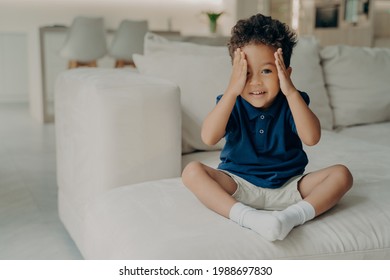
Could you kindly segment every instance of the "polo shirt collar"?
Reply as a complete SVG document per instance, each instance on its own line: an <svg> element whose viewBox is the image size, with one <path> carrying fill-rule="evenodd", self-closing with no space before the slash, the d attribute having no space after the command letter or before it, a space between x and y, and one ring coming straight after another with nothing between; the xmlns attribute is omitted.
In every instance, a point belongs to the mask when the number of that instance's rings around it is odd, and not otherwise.
<svg viewBox="0 0 390 280"><path fill-rule="evenodd" d="M250 120L254 119L260 116L261 115L267 115L272 117L275 118L283 101L283 93L279 92L274 101L270 107L266 109L257 108L253 106L243 98L241 97L240 97L242 101L243 106L245 109Z"/></svg>

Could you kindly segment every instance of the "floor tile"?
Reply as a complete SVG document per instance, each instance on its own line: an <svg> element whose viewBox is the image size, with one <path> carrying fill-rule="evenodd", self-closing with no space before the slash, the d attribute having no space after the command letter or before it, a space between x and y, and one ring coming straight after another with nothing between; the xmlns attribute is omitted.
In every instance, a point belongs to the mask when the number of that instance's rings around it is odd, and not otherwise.
<svg viewBox="0 0 390 280"><path fill-rule="evenodd" d="M40 124L30 116L27 104L0 104L0 111L0 239L0 259L33 260L49 260L58 259L63 260L82 259L82 256L59 219L57 205L56 165L55 150L55 129L54 124Z"/></svg>

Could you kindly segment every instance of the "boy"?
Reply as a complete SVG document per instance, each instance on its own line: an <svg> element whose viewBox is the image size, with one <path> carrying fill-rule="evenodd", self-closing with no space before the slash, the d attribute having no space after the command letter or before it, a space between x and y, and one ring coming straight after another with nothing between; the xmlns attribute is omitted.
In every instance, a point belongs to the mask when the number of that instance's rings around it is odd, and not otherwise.
<svg viewBox="0 0 390 280"><path fill-rule="evenodd" d="M336 165L303 175L308 159L302 147L302 142L308 146L319 143L321 132L319 120L308 107L309 99L308 95L296 89L290 78L293 69L289 66L293 48L296 44L296 35L284 24L269 17L258 14L244 20L239 20L232 30L232 36L228 45L232 63L232 71L230 81L223 95L217 97L217 104L204 121L201 134L203 141L209 145L215 145L223 136L227 141L221 153L221 162L216 170L199 162L190 162L183 171L182 178L184 183L198 198L208 208L244 227L251 229L270 241L283 240L294 227L302 224L332 208L352 186L353 179L348 169L342 165Z"/></svg>

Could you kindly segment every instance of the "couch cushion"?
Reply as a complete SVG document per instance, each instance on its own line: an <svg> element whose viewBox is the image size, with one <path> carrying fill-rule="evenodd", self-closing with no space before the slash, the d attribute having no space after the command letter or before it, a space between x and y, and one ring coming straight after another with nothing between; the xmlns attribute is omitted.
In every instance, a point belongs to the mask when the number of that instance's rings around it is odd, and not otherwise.
<svg viewBox="0 0 390 280"><path fill-rule="evenodd" d="M383 121L390 120L390 85L389 81L390 73L390 49L343 46L329 46L322 49L320 53L324 71L326 84L330 95L331 106L333 107L336 126L348 126L360 124L365 124Z"/></svg>
<svg viewBox="0 0 390 280"><path fill-rule="evenodd" d="M166 52L167 53L157 53L146 56L138 55L134 55L134 61L140 73L167 79L179 85L181 94L182 114L182 137L183 143L182 150L184 154L196 150L209 150L222 149L224 141L223 139L216 145L212 147L205 145L201 139L201 125L206 116L216 104L216 96L223 93L229 80L231 65L229 56L227 54L223 55L210 56L206 55L178 54Z"/></svg>
<svg viewBox="0 0 390 280"><path fill-rule="evenodd" d="M337 130L336 129L337 133L357 139L369 142L372 144L382 145L390 147L390 143L389 139L390 135L390 122L382 122L380 123L370 124L351 126L345 127L341 129Z"/></svg>
<svg viewBox="0 0 390 280"><path fill-rule="evenodd" d="M325 85L322 68L320 64L319 48L318 41L313 37L300 37L298 43L293 52L291 60L292 73L291 76L292 80L297 88L308 93L311 100L310 107L320 120L322 128L329 130L333 129L333 117L329 99Z"/></svg>
<svg viewBox="0 0 390 280"><path fill-rule="evenodd" d="M230 60L227 48L226 46L210 46L187 42L172 41L150 32L145 35L144 48L144 57L138 55L134 57L135 63L138 69L141 73L171 80L180 86L183 111L183 134L182 149L184 154L196 150L209 150L222 149L224 140L212 147L205 145L200 137L201 124L209 111L214 107L216 96L223 93L230 76Z"/></svg>
<svg viewBox="0 0 390 280"><path fill-rule="evenodd" d="M211 46L206 44L211 44L220 43L224 45L225 39L221 40L211 37L208 39L204 37L180 37L184 40L190 40L193 42L184 42L169 40L166 38L150 32L145 35L144 44L144 55L149 55L153 54L157 52L165 52L183 54L190 54L205 55L209 56L225 54L228 55L228 50L226 46ZM202 44L194 43L196 42L202 42Z"/></svg>

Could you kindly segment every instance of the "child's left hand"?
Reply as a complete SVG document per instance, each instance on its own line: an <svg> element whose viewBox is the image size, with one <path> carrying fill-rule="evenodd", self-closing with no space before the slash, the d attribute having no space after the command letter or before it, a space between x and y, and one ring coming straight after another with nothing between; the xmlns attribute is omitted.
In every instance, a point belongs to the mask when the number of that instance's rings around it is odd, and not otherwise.
<svg viewBox="0 0 390 280"><path fill-rule="evenodd" d="M276 52L274 54L275 59L275 63L277 68L281 91L283 92L283 94L287 96L292 93L297 92L297 91L290 77L292 69L291 67L286 68L285 64L284 63L282 49L278 48Z"/></svg>

